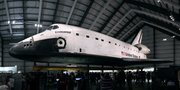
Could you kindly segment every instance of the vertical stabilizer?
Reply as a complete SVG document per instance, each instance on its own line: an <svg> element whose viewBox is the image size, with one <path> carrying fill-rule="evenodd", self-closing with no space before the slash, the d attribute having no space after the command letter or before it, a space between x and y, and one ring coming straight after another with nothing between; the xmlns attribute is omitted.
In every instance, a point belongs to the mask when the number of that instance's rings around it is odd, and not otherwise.
<svg viewBox="0 0 180 90"><path fill-rule="evenodd" d="M134 39L132 43L132 45L141 44L143 33L142 32L142 28L138 33L136 37Z"/></svg>

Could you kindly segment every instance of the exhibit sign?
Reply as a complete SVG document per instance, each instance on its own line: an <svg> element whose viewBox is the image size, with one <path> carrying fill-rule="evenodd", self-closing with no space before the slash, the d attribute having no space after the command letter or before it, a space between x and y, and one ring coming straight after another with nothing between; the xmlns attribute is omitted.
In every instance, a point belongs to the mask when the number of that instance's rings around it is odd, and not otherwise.
<svg viewBox="0 0 180 90"><path fill-rule="evenodd" d="M17 73L17 67L0 67L0 73Z"/></svg>

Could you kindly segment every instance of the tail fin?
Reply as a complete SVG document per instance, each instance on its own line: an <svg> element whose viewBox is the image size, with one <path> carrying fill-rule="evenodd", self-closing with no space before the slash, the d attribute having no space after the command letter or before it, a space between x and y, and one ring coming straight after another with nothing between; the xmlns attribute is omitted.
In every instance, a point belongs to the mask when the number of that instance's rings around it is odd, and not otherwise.
<svg viewBox="0 0 180 90"><path fill-rule="evenodd" d="M141 44L143 33L142 32L142 28L138 33L137 35L134 39L132 43L131 42L132 45Z"/></svg>

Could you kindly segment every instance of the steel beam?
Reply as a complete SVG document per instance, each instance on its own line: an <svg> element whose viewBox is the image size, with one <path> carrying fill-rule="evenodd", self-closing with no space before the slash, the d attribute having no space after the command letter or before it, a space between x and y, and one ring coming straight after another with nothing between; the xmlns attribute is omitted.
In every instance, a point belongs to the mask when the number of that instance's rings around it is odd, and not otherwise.
<svg viewBox="0 0 180 90"><path fill-rule="evenodd" d="M112 0L109 0L101 11L96 18L95 21L94 21L89 29L92 29L94 25L97 21L103 12L109 4L111 1Z"/></svg>
<svg viewBox="0 0 180 90"><path fill-rule="evenodd" d="M4 0L6 11L8 20L9 24L8 22L10 31L11 37L12 35L12 29L11 22L9 14L9 10L8 7L7 2L8 1Z"/></svg>
<svg viewBox="0 0 180 90"><path fill-rule="evenodd" d="M98 32L102 32L107 25L110 21L115 15L119 10L124 3L125 0L122 1L122 2L115 10L108 19L107 19Z"/></svg>
<svg viewBox="0 0 180 90"><path fill-rule="evenodd" d="M169 35L169 37L175 36L175 35L160 28L150 25L145 23L145 25L156 29L157 30L165 34ZM180 37L176 36L176 39L180 40ZM172 29L167 28L170 30ZM154 24L156 24L155 22ZM166 28L165 26L164 28Z"/></svg>
<svg viewBox="0 0 180 90"><path fill-rule="evenodd" d="M57 13L60 0L57 0L56 7L55 7L53 19L52 24L54 24L56 17L56 15Z"/></svg>
<svg viewBox="0 0 180 90"><path fill-rule="evenodd" d="M112 37L116 38L128 25L138 16L136 15L128 21L117 33Z"/></svg>
<svg viewBox="0 0 180 90"><path fill-rule="evenodd" d="M98 67L69 67L55 66L38 66L34 65L33 68L33 70L37 71L44 70L114 70L112 69L117 70L135 70L143 68L143 67L128 68L112 68Z"/></svg>
<svg viewBox="0 0 180 90"><path fill-rule="evenodd" d="M114 30L125 17L130 14L133 10L128 11L117 23L116 23L113 27L107 34L108 35Z"/></svg>
<svg viewBox="0 0 180 90"><path fill-rule="evenodd" d="M180 9L180 5L176 3L172 2L169 0L160 0L163 1L165 3L170 5L174 7L175 8Z"/></svg>
<svg viewBox="0 0 180 90"><path fill-rule="evenodd" d="M156 24L155 24L145 21L141 20L143 21L138 22L136 25L123 35L120 39L121 40L130 32L136 27L140 24L143 23L144 23L157 27L162 29L175 35L179 37L180 37L180 35L179 34L168 29L163 27Z"/></svg>
<svg viewBox="0 0 180 90"><path fill-rule="evenodd" d="M134 27L133 27L129 30L127 30L129 31L125 33L120 39L121 40L130 32L140 24L145 22L143 21L138 22Z"/></svg>
<svg viewBox="0 0 180 90"><path fill-rule="evenodd" d="M25 1L24 0L22 1L23 7L23 22L24 34L24 38L26 38L26 31L25 26L26 28L25 23L25 9L24 5Z"/></svg>
<svg viewBox="0 0 180 90"><path fill-rule="evenodd" d="M157 19L143 15L138 15L139 17L144 18L144 19L150 21L148 22L153 22L159 25L169 29L172 31L179 33L180 33L179 28L174 26L171 24L169 24L165 22L163 22Z"/></svg>
<svg viewBox="0 0 180 90"><path fill-rule="evenodd" d="M120 22L128 15L132 12L134 12L147 15L148 16L149 16L160 19L161 20L165 21L174 25L178 27L180 26L176 23L172 21L165 18L161 17L157 15L154 15L154 14L143 11L138 10L134 9L132 9L128 11L116 24L116 25L114 25L112 29L109 31L107 35L108 35L117 27L117 24L118 26Z"/></svg>
<svg viewBox="0 0 180 90"><path fill-rule="evenodd" d="M91 0L89 5L88 6L88 7L85 12L85 13L82 18L78 26L81 27L82 23L83 23L90 9L94 2L94 0Z"/></svg>
<svg viewBox="0 0 180 90"><path fill-rule="evenodd" d="M0 34L1 38L1 67L4 67L4 47L2 37Z"/></svg>
<svg viewBox="0 0 180 90"><path fill-rule="evenodd" d="M159 13L160 13L168 17L172 14L174 16L175 20L179 21L180 23L180 18L178 13L172 12L174 11L168 12L170 11L166 9L158 6L146 3L138 1L130 0L125 0L125 2L131 4L145 8L156 12Z"/></svg>
<svg viewBox="0 0 180 90"><path fill-rule="evenodd" d="M23 61L24 66L23 64L23 66L24 72L22 73L26 73L25 66L26 61Z"/></svg>
<svg viewBox="0 0 180 90"><path fill-rule="evenodd" d="M72 14L74 10L75 6L77 2L77 0L74 1L74 2L71 10L68 18L66 22L66 24L68 24Z"/></svg>
<svg viewBox="0 0 180 90"><path fill-rule="evenodd" d="M42 1L44 0L40 0L39 10L38 21L38 25L40 25L41 16L42 6ZM39 26L37 26L37 33L39 33Z"/></svg>
<svg viewBox="0 0 180 90"><path fill-rule="evenodd" d="M176 56L175 58L176 54L176 41L174 37L173 40L173 64L174 68L175 66Z"/></svg>
<svg viewBox="0 0 180 90"><path fill-rule="evenodd" d="M155 27L153 27L153 51L154 49L153 53L153 57L155 60L156 56L156 49L155 36Z"/></svg>
<svg viewBox="0 0 180 90"><path fill-rule="evenodd" d="M180 0L178 0L178 4L180 5ZM180 10L179 8L179 12L180 14Z"/></svg>
<svg viewBox="0 0 180 90"><path fill-rule="evenodd" d="M143 25L139 27L134 31L136 32L131 33L127 38L122 41L127 42L127 40L128 40L133 36L135 35L133 34L138 34L139 30L143 28L145 25L144 23ZM132 40L131 43L133 42ZM135 38L135 37L134 36L134 38Z"/></svg>

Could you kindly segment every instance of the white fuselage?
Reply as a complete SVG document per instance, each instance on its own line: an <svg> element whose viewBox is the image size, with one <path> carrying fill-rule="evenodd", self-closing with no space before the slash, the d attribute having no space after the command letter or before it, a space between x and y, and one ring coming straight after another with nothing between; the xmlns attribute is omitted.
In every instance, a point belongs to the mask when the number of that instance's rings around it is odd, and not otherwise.
<svg viewBox="0 0 180 90"><path fill-rule="evenodd" d="M147 59L146 55L141 52L138 48L134 46L121 41L103 34L99 33L93 31L78 27L68 25L58 24L54 24L50 26L52 26L56 25L60 28L55 29L47 30L41 33L37 34L33 36L34 41L38 41L47 39L63 37L66 41L66 47L63 49L59 49L59 52L66 53L73 53L84 54L101 56L105 56L119 58L132 58ZM31 37L24 40L22 41L24 42L28 41L32 38ZM57 41L57 45L59 42L60 41Z"/></svg>

